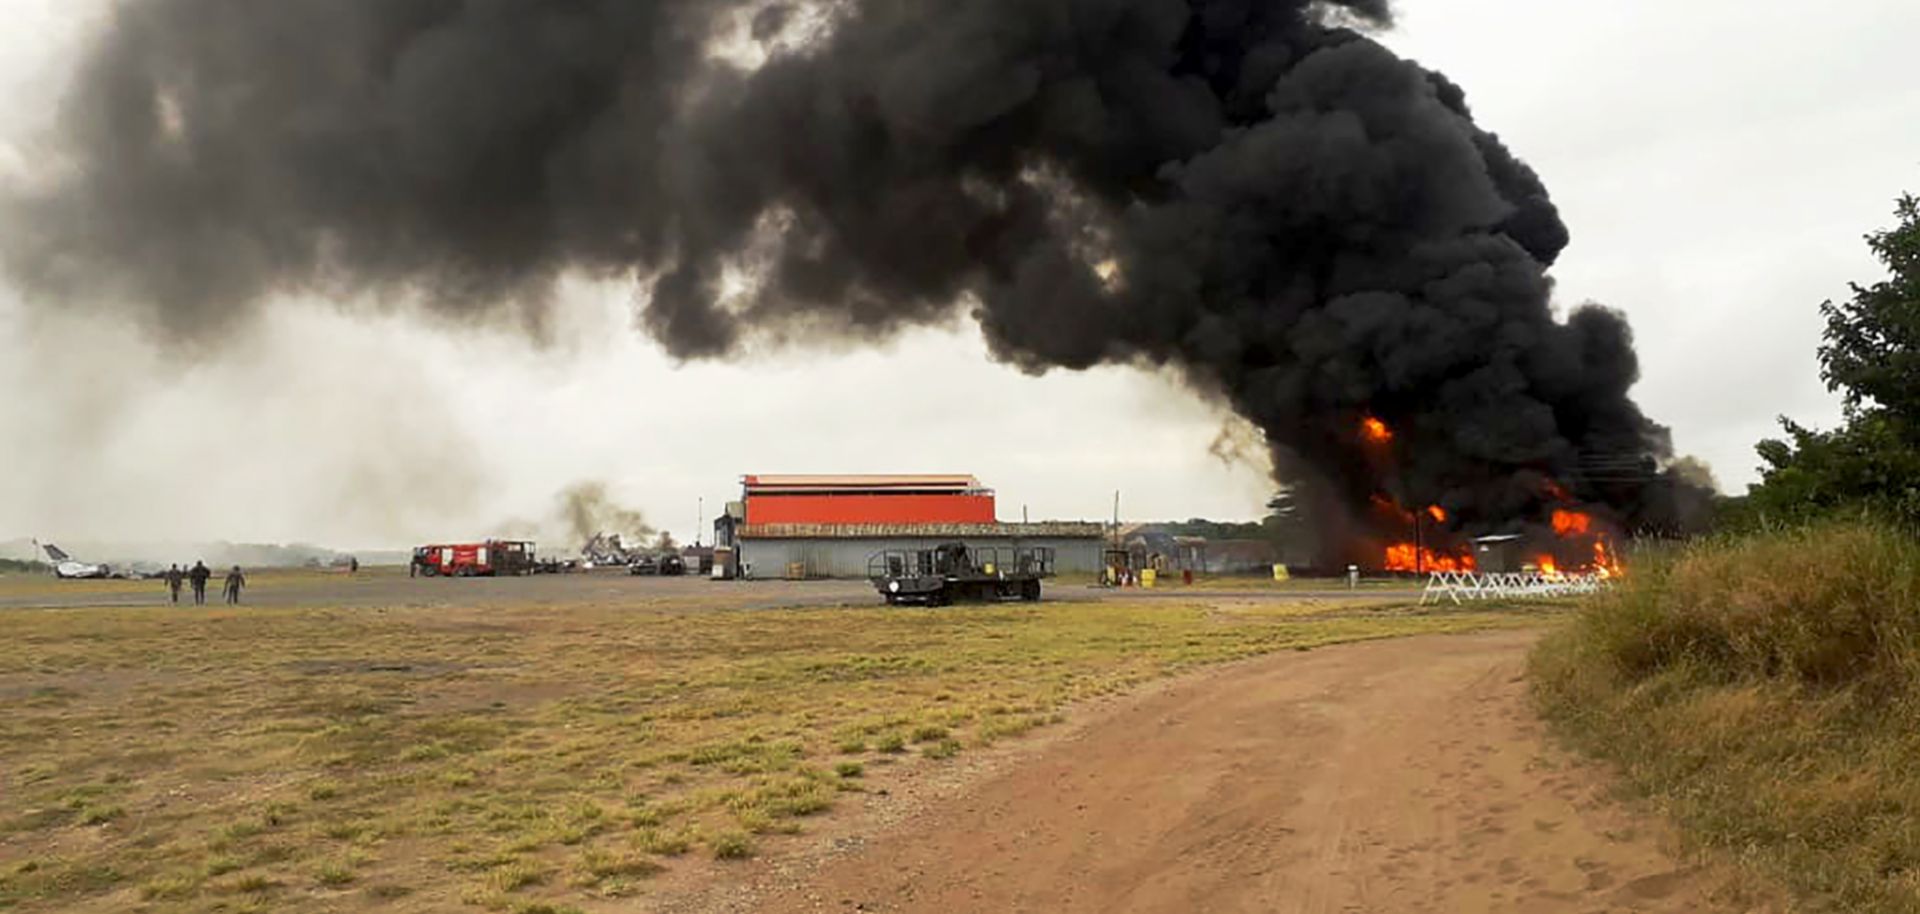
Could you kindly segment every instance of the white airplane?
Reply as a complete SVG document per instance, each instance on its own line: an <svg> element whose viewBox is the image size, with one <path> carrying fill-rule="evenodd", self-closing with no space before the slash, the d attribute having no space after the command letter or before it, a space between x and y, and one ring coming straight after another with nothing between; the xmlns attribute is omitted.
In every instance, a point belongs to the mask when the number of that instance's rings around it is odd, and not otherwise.
<svg viewBox="0 0 1920 914"><path fill-rule="evenodd" d="M53 566L55 577L62 579L102 579L114 577L112 570L108 565L83 563L76 560L54 544L39 544L35 543L42 548Z"/></svg>

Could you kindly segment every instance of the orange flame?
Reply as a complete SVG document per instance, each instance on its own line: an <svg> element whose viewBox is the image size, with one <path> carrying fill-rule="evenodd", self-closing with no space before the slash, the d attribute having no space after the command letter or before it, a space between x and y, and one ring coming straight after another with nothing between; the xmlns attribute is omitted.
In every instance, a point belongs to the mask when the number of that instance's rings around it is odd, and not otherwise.
<svg viewBox="0 0 1920 914"><path fill-rule="evenodd" d="M1583 513L1565 510L1556 510L1552 516L1552 524L1557 535L1564 537L1579 535L1587 535L1590 531L1592 523L1591 516Z"/></svg>
<svg viewBox="0 0 1920 914"><path fill-rule="evenodd" d="M1445 572L1477 570L1477 564L1471 553L1451 554L1430 549L1421 549L1413 543L1400 543L1389 546L1386 551L1384 564L1385 570L1402 572L1440 571Z"/></svg>
<svg viewBox="0 0 1920 914"><path fill-rule="evenodd" d="M1374 416L1367 416L1362 420L1361 432L1363 439L1372 444L1386 444L1391 442L1394 436L1392 430L1385 422Z"/></svg>
<svg viewBox="0 0 1920 914"><path fill-rule="evenodd" d="M1606 539L1602 537L1594 542L1595 573L1606 578L1616 577L1624 574L1624 569L1613 553Z"/></svg>
<svg viewBox="0 0 1920 914"><path fill-rule="evenodd" d="M1536 558L1535 563L1541 573L1549 577L1557 577L1560 573L1558 568L1556 559L1551 555L1542 555Z"/></svg>
<svg viewBox="0 0 1920 914"><path fill-rule="evenodd" d="M1432 505L1427 508L1427 513L1435 522L1443 524L1447 522L1449 515L1443 508L1437 505Z"/></svg>

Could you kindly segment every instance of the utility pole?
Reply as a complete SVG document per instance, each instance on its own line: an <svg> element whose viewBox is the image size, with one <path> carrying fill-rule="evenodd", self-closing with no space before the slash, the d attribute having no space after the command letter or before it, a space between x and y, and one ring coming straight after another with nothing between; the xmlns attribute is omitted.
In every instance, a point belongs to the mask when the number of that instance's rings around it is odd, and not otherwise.
<svg viewBox="0 0 1920 914"><path fill-rule="evenodd" d="M695 547L701 546L701 529L704 522L704 496L699 496L697 500L697 513L695 531L695 539L694 543Z"/></svg>
<svg viewBox="0 0 1920 914"><path fill-rule="evenodd" d="M1422 517L1423 511L1418 511L1414 513L1416 541L1416 576L1425 575L1424 562L1424 539Z"/></svg>

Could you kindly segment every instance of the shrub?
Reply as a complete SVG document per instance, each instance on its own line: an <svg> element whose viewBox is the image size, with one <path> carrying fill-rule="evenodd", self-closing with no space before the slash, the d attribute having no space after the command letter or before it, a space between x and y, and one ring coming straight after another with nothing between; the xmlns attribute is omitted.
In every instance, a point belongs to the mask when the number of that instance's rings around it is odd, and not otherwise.
<svg viewBox="0 0 1920 914"><path fill-rule="evenodd" d="M1920 828L1920 767L1911 763L1920 750L1920 544L1895 529L1867 524L1824 524L1788 531L1698 543L1635 563L1622 586L1590 603L1571 625L1545 639L1531 658L1535 698L1558 732L1580 748L1616 763L1631 786L1656 798L1697 841L1729 851L1748 866L1838 911L1906 913L1920 909Z"/></svg>
<svg viewBox="0 0 1920 914"><path fill-rule="evenodd" d="M1676 668L1719 679L1782 678L1820 687L1870 681L1896 690L1910 683L1920 596L1920 547L1905 536L1874 526L1822 525L1778 534L1705 543L1639 565L1625 585L1580 618L1578 640L1600 653L1613 670L1633 681Z"/></svg>

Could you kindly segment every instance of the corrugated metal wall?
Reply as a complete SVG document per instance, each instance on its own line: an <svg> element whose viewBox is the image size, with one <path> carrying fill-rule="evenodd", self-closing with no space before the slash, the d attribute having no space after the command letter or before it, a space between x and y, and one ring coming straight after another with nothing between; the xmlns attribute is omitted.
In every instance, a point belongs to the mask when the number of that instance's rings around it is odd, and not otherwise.
<svg viewBox="0 0 1920 914"><path fill-rule="evenodd" d="M808 577L857 578L866 577L869 557L881 551L929 549L954 540L942 537L900 537L863 539L754 539L742 541L742 556L756 578L778 578L787 575L789 564L800 563ZM1056 572L1066 574L1096 573L1100 567L1104 541L1097 538L968 538L961 539L969 548L992 547L1045 547L1055 550Z"/></svg>

